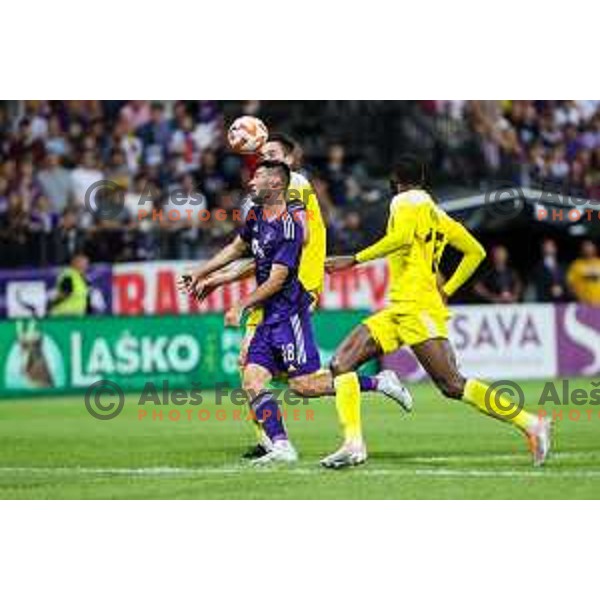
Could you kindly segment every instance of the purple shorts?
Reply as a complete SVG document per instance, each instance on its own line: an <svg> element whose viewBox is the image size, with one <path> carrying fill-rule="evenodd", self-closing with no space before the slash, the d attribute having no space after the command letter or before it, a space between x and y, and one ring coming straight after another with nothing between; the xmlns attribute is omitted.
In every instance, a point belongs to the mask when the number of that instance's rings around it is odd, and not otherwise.
<svg viewBox="0 0 600 600"><path fill-rule="evenodd" d="M290 378L315 372L320 369L320 358L318 348L315 343L309 311L307 310L274 324L259 323L249 346L246 364L257 364L267 369L274 376L281 373L287 373Z"/></svg>

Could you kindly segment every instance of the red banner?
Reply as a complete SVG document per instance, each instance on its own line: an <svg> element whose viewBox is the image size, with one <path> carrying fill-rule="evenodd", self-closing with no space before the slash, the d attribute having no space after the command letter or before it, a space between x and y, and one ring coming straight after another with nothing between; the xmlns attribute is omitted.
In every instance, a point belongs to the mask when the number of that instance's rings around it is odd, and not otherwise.
<svg viewBox="0 0 600 600"><path fill-rule="evenodd" d="M200 305L186 295L179 293L176 287L177 276L190 270L196 263L184 261L132 263L117 264L113 268L113 314L120 315L195 313L214 312L221 312L229 307L232 303L245 296L252 290L255 284L252 279L236 282L215 291ZM388 280L387 265L385 261L377 261L348 270L326 276L324 291L320 299L320 306L325 309L364 309L375 310L384 307Z"/></svg>

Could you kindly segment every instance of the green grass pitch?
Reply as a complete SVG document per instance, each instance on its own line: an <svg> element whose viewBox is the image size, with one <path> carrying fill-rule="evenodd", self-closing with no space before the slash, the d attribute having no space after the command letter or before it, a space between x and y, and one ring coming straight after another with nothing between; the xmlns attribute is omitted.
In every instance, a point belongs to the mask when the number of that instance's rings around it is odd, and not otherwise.
<svg viewBox="0 0 600 600"><path fill-rule="evenodd" d="M598 407L580 407L579 421L568 419L568 407L563 407L563 420L556 422L553 455L543 469L532 469L523 437L511 427L482 415L470 407L443 399L430 383L411 386L416 400L414 413L405 416L393 402L376 394L363 395L363 423L371 457L366 465L350 470L329 472L318 466L318 459L336 448L340 438L332 399L311 400L307 406L299 408L298 420L289 420L288 428L301 456L297 465L258 468L247 465L237 457L254 439L249 423L233 419L233 407L225 407L227 419L216 420L216 406L207 398L201 407L181 407L181 420L174 422L167 419L168 407L163 407L163 421L138 418L137 395L129 394L123 413L111 421L96 421L86 412L82 397L0 400L0 498L62 498L101 499L132 498L243 499L266 498L297 499L370 498L377 499L600 498L600 411ZM528 398L538 398L544 382L523 383ZM211 418L202 422L196 417L199 409L211 411ZM591 389L588 380L573 380L571 384ZM193 421L188 421L184 410L193 410ZM314 410L314 420L307 420L306 410Z"/></svg>

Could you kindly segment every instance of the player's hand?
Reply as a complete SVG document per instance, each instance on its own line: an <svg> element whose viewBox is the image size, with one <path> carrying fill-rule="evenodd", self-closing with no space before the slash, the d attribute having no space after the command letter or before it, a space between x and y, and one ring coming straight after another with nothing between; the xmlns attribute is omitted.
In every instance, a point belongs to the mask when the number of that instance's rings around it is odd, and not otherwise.
<svg viewBox="0 0 600 600"><path fill-rule="evenodd" d="M355 256L337 256L335 257L330 257L326 258L325 263L325 268L326 272L330 273L336 271L350 268L357 264Z"/></svg>
<svg viewBox="0 0 600 600"><path fill-rule="evenodd" d="M209 278L203 279L188 274L180 277L177 282L177 287L179 291L189 294L199 302L203 301L217 286Z"/></svg>
<svg viewBox="0 0 600 600"><path fill-rule="evenodd" d="M243 310L239 304L235 304L227 310L224 317L225 322L225 326L236 327L240 326Z"/></svg>
<svg viewBox="0 0 600 600"><path fill-rule="evenodd" d="M194 278L191 274L185 274L178 277L176 282L176 286L179 291L185 293L191 293L192 285Z"/></svg>

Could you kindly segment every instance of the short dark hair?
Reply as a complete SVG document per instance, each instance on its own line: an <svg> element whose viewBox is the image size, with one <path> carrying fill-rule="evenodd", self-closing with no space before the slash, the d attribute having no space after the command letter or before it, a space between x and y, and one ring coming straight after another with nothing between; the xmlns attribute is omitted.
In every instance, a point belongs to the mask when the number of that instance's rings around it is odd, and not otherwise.
<svg viewBox="0 0 600 600"><path fill-rule="evenodd" d="M422 187L426 182L426 177L425 164L420 160L413 156L404 156L398 161L393 169L390 182L393 189L398 185L410 185Z"/></svg>
<svg viewBox="0 0 600 600"><path fill-rule="evenodd" d="M266 160L258 163L256 170L261 168L265 168L271 170L277 170L282 176L284 180L286 189L289 187L291 178L291 171L289 167L286 163L279 161L274 161Z"/></svg>
<svg viewBox="0 0 600 600"><path fill-rule="evenodd" d="M293 153L297 146L297 144L294 139L290 136L284 133L279 132L275 132L270 134L267 141L270 142L274 142L278 143L282 145L286 154L290 154Z"/></svg>

